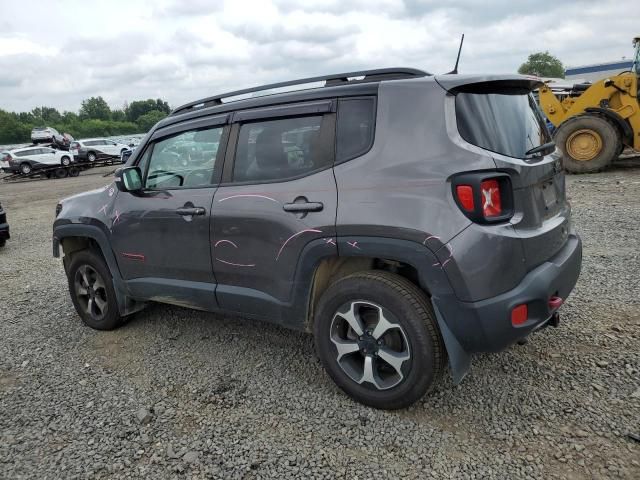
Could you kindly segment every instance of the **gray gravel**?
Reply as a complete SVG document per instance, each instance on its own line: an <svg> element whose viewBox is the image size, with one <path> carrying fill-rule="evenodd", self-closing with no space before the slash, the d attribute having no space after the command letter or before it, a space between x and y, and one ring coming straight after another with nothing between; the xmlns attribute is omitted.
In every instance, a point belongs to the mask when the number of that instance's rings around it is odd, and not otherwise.
<svg viewBox="0 0 640 480"><path fill-rule="evenodd" d="M60 261L51 257L51 225L57 198L108 183L104 177L83 173L79 178L0 185L0 199L8 211L13 237L0 252L0 477L5 478L364 478L640 478L640 445L626 436L640 431L640 264L637 253L640 234L640 168L636 165L600 174L568 177L575 222L584 239L584 268L578 287L563 310L561 327L536 333L528 343L503 353L476 357L471 374L456 388L449 380L409 410L394 412L375 411L351 401L332 384L314 355L311 337L266 324L159 305L152 306L116 332L96 332L82 325L70 302Z"/></svg>

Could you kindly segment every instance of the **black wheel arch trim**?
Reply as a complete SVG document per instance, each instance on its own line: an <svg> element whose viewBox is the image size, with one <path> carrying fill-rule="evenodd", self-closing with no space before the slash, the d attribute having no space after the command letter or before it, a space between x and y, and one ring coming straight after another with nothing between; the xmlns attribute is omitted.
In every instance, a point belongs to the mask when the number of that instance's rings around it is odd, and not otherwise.
<svg viewBox="0 0 640 480"><path fill-rule="evenodd" d="M144 304L136 301L131 297L121 274L115 257L106 234L101 228L95 225L79 224L65 224L61 225L54 225L53 236L53 257L60 258L60 244L64 238L71 237L82 237L91 239L95 241L99 247L113 280L113 284L119 309L121 315L128 315L137 311L143 308Z"/></svg>
<svg viewBox="0 0 640 480"><path fill-rule="evenodd" d="M612 121L619 129L622 135L623 144L633 145L633 131L631 127L625 119L621 116L615 112L609 109L597 107L589 107L584 110L588 113L593 113L602 115L606 117Z"/></svg>
<svg viewBox="0 0 640 480"><path fill-rule="evenodd" d="M413 241L393 238L361 236L336 237L339 257L358 257L381 258L403 262L415 268L419 276L419 286L430 295L430 299L434 307L449 359L453 379L456 384L462 380L470 368L471 356L464 348L449 324L457 319L445 318L441 312L440 306L452 301L457 302L453 289L446 274L441 267L433 265L440 265L440 261L432 251L423 244ZM322 260L331 257L327 252L325 240L320 239L309 243L302 253L298 263L294 282L292 308L289 318L307 319L311 311L311 290L315 271ZM305 325L301 321L294 325L286 325L304 331Z"/></svg>

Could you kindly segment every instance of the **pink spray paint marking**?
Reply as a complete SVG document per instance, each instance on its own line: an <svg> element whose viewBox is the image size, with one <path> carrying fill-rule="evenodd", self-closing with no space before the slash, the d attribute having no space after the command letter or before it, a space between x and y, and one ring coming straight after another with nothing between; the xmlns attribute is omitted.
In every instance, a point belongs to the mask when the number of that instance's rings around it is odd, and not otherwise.
<svg viewBox="0 0 640 480"><path fill-rule="evenodd" d="M333 238L326 238L325 241L326 244L330 244L335 246L336 244Z"/></svg>
<svg viewBox="0 0 640 480"><path fill-rule="evenodd" d="M347 240L347 244L354 248L358 249L359 251L360 249L361 248L357 246L358 242L356 241L352 242L348 242Z"/></svg>
<svg viewBox="0 0 640 480"><path fill-rule="evenodd" d="M438 262L432 265L433 266L439 266L443 269L446 265L448 263L452 260L453 253L453 249L451 245L449 243L445 245L449 252L449 257L443 262L442 263Z"/></svg>
<svg viewBox="0 0 640 480"><path fill-rule="evenodd" d="M122 252L121 255L126 258L140 261L145 262L146 258L145 255L141 254L130 253Z"/></svg>
<svg viewBox="0 0 640 480"><path fill-rule="evenodd" d="M426 245L427 241L431 239L435 239L440 240L440 237L432 235L432 236L427 237L423 242L423 245Z"/></svg>
<svg viewBox="0 0 640 480"><path fill-rule="evenodd" d="M120 218L120 212L119 214L118 210L115 210L115 214L112 224L113 227L119 220Z"/></svg>
<svg viewBox="0 0 640 480"><path fill-rule="evenodd" d="M222 263L233 266L240 267L255 267L255 264L244 264L229 262L216 257L216 260Z"/></svg>
<svg viewBox="0 0 640 480"><path fill-rule="evenodd" d="M294 238L304 233L322 233L322 231L321 230L313 229L307 229L300 231L292 235L284 242L279 251L275 259L277 262L286 245Z"/></svg>
<svg viewBox="0 0 640 480"><path fill-rule="evenodd" d="M214 247L218 247L218 245L223 244L229 244L235 248L237 249L238 248L236 244L233 242L229 240L225 239L220 239L222 240L218 240L214 245Z"/></svg>
<svg viewBox="0 0 640 480"><path fill-rule="evenodd" d="M104 212L102 213L106 216L107 215L106 211L108 204L106 204L97 211L99 212Z"/></svg>
<svg viewBox="0 0 640 480"><path fill-rule="evenodd" d="M239 198L260 198L268 200L277 203L281 203L275 199L271 197L265 195L255 194L239 194L235 195L231 195L231 196L220 199L219 202L222 202L230 199Z"/></svg>

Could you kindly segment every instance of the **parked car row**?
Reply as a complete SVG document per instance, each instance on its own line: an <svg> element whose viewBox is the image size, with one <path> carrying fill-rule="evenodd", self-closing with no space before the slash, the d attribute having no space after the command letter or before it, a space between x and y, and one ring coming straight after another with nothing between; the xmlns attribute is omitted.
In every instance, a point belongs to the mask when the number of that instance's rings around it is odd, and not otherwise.
<svg viewBox="0 0 640 480"><path fill-rule="evenodd" d="M130 152L130 147L126 144L103 138L90 139L74 141L70 143L68 151L40 145L19 148L0 152L0 170L9 173L20 173L28 175L35 171L55 166L67 167L74 163L86 162L91 163L101 160L122 159L125 152Z"/></svg>

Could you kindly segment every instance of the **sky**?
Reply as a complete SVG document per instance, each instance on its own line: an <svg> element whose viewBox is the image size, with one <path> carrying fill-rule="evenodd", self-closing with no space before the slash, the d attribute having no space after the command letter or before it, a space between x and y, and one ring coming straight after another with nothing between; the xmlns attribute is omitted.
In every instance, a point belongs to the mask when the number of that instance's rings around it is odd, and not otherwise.
<svg viewBox="0 0 640 480"><path fill-rule="evenodd" d="M31 0L0 0L0 109L24 112L43 105L76 112L84 98L101 95L114 110L133 100L159 97L168 101L172 107L213 94L268 83L316 75L386 67L416 67L436 74L452 70L461 33L466 33L459 73L514 73L531 52L548 50L568 67L632 57L632 38L640 33L640 11L636 0L535 0L303 0L222 1L184 0L39 1Z"/></svg>

